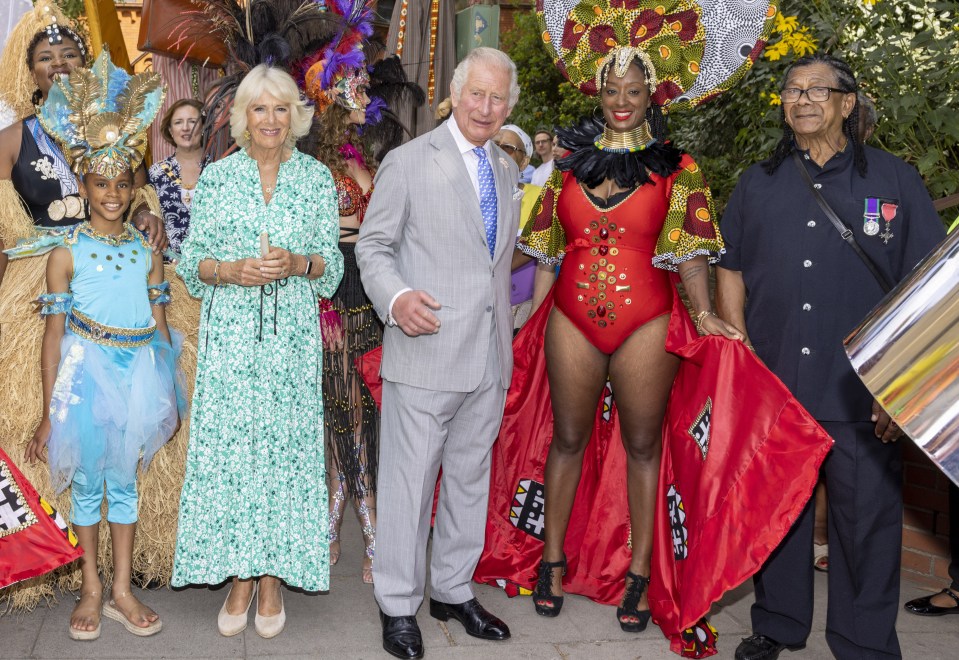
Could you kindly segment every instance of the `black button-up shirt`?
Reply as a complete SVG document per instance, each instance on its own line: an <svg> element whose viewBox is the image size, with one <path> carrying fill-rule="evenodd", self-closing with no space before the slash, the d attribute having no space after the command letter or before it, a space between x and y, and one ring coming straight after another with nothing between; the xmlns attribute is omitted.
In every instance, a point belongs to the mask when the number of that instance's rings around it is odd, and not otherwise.
<svg viewBox="0 0 959 660"><path fill-rule="evenodd" d="M747 292L746 329L758 355L816 419L827 421L869 421L872 398L853 370L841 342L884 296L876 279L822 211L790 156L769 176L757 163L745 171L733 192L720 226L727 248L719 266L742 273ZM803 161L820 193L855 235L855 239L890 281L899 282L946 235L917 170L889 153L866 146L867 175L861 178L853 163L852 148L837 154L821 168L801 152Z"/></svg>

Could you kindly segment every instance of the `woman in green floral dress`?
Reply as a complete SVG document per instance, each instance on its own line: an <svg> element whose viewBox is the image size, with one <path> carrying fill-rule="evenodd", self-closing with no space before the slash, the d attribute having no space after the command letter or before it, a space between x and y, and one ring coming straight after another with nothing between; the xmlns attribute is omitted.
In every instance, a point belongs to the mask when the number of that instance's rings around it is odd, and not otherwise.
<svg viewBox="0 0 959 660"><path fill-rule="evenodd" d="M186 473L182 494L172 585L196 583L217 584L234 577L233 587L217 618L221 634L233 635L247 627L247 611L259 584L256 627L260 636L271 637L281 632L285 619L279 581L310 591L329 589L329 564L321 386L322 344L318 320L317 296L331 297L342 277L343 259L337 247L338 227L337 194L328 168L291 146L309 129L312 113L300 100L294 80L280 70L261 65L252 70L238 87L230 127L241 151L208 166L198 182L192 211L191 232L182 247L182 260L177 269L193 296L202 297L197 366ZM261 234L268 233L268 251L261 259Z"/></svg>

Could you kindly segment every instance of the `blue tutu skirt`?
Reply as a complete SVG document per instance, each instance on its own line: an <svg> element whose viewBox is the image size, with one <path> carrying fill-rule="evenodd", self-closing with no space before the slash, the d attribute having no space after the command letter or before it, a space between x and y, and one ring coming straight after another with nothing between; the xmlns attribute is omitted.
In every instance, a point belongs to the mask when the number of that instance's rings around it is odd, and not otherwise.
<svg viewBox="0 0 959 660"><path fill-rule="evenodd" d="M81 446L91 442L101 443L105 448L92 466L88 460L83 466L85 472L94 472L121 486L133 484L141 459L145 470L154 455L172 436L180 419L186 419L183 376L175 366L182 344L182 335L172 330L173 347L157 331L149 344L134 348L108 346L84 339L68 331L61 341L61 358L50 406L51 432L48 444L48 456L53 486L59 494L70 484L81 461Z"/></svg>

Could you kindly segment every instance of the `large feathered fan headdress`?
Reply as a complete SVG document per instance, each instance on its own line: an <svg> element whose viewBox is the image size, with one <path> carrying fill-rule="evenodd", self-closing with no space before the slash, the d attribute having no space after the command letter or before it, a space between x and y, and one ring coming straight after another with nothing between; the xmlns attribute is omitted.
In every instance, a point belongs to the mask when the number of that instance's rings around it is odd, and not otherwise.
<svg viewBox="0 0 959 660"><path fill-rule="evenodd" d="M229 130L230 110L240 81L255 66L264 63L292 72L293 63L323 48L341 32L343 24L342 17L328 10L324 0L250 0L243 6L236 0L204 0L201 8L184 19L181 31L184 37L200 34L213 34L227 44L230 52L230 61L226 76L215 82L207 92L203 138L207 153L216 158L226 155L234 145Z"/></svg>
<svg viewBox="0 0 959 660"><path fill-rule="evenodd" d="M370 103L366 109L366 121L361 131L364 144L377 163L381 162L387 153L401 144L405 133L410 134L396 113L400 107L421 107L426 101L426 93L420 86L408 79L398 56L394 55L385 58L370 67L370 75L371 81L369 91Z"/></svg>
<svg viewBox="0 0 959 660"><path fill-rule="evenodd" d="M541 22L543 39L553 52L555 63L565 76L585 94L596 95L603 82L600 77L612 67L620 76L634 59L642 61L648 75L653 102L667 109L696 106L731 88L745 75L766 44L778 7L778 0L537 0L536 8Z"/></svg>
<svg viewBox="0 0 959 660"><path fill-rule="evenodd" d="M136 169L143 160L147 144L146 131L160 109L165 93L160 74L142 73L131 76L124 70L115 66L110 59L106 44L91 68L75 68L67 78L60 75L37 115L44 130L59 142L75 173L79 175L95 173L111 179L124 171Z"/></svg>

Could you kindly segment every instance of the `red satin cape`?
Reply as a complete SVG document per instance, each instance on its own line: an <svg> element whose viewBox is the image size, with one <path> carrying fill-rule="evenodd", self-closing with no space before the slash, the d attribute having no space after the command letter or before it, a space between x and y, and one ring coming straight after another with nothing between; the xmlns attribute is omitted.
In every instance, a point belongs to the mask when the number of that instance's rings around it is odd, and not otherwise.
<svg viewBox="0 0 959 660"><path fill-rule="evenodd" d="M718 337L698 337L680 298L675 294L666 348L681 358L664 421L663 449L654 520L654 543L648 596L653 619L670 641L672 651L691 658L716 654L714 630L702 620L714 602L755 573L785 536L812 494L820 466L833 442L774 375L742 343ZM505 587L510 595L533 589L542 552L542 485L553 425L543 347L545 328L553 303L550 295L514 339L514 375L506 400L503 423L492 451L491 484L485 546L473 580ZM614 394L606 389L598 406L564 546L568 564L563 590L609 605L619 604L631 555L629 517L626 496L626 456L620 439ZM378 376L379 354L373 351L358 366L378 402L381 388Z"/></svg>
<svg viewBox="0 0 959 660"><path fill-rule="evenodd" d="M4 451L0 448L0 589L24 580L44 574L79 558L83 552L61 515L42 499Z"/></svg>

